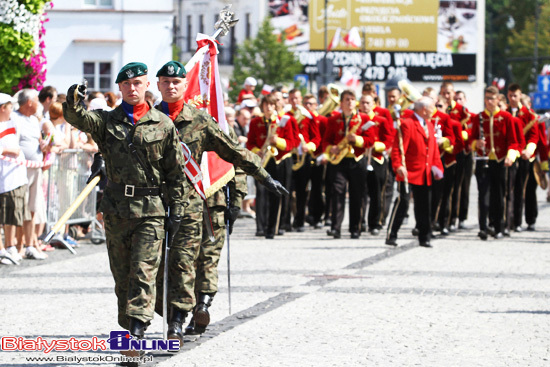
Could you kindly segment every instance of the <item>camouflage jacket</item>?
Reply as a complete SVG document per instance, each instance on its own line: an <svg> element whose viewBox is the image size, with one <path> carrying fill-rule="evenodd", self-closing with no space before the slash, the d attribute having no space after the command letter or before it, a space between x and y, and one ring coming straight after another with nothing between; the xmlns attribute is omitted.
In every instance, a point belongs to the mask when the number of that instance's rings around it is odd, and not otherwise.
<svg viewBox="0 0 550 367"><path fill-rule="evenodd" d="M85 132L89 133L97 144L104 158L107 176L110 181L124 185L132 185L136 187L152 187L165 183L164 192L168 193L165 198L166 204L172 207L172 214L183 215L184 192L189 190L190 186L184 175L181 165L184 159L175 128L169 118L152 107L134 126L130 121L120 106L112 111L87 111L81 106L75 108L64 102L63 107L64 117L72 125ZM106 214L111 214L124 218L134 218L160 216L165 216L165 209L160 196L137 196L129 197L120 192L116 192L107 187L99 209ZM129 150L127 136L134 131L132 141L142 159L156 180L155 184L149 182L141 165Z"/></svg>
<svg viewBox="0 0 550 367"><path fill-rule="evenodd" d="M177 128L179 137L189 148L195 160L200 165L203 151L214 151L224 160L233 164L236 170L240 168L249 175L262 182L267 178L268 174L261 166L261 161L259 157L245 148L241 146L234 140L225 134L219 127L216 121L207 113L185 103L183 108L176 118L174 124ZM198 194L191 189L189 197L189 201L199 198ZM202 204L195 201L202 211ZM189 209L194 210L190 207L196 207L192 202ZM161 110L161 104L156 107Z"/></svg>
<svg viewBox="0 0 550 367"><path fill-rule="evenodd" d="M228 183L230 199L230 205L241 208L242 200L247 193L247 187L246 174L241 168L236 168L234 178L230 181ZM209 208L218 207L227 207L226 196L226 188L224 187L216 192L207 199L207 204ZM233 128L229 126L230 137L235 141L237 141L237 136Z"/></svg>

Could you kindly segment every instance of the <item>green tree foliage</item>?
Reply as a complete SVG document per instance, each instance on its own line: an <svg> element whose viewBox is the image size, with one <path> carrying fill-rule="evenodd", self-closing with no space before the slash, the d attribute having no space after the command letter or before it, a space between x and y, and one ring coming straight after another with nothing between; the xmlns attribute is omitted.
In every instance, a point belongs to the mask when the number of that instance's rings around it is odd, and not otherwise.
<svg viewBox="0 0 550 367"><path fill-rule="evenodd" d="M274 29L271 25L269 18L265 18L258 31L256 38L247 40L238 46L234 60L234 67L233 74L230 81L230 89L229 93L231 101L235 101L246 77L252 76L258 80L258 85L255 90L261 90L264 84L275 86L282 83L286 84L293 83L294 76L302 71L303 67L296 57L283 42L277 42L277 36L273 34Z"/></svg>
<svg viewBox="0 0 550 367"><path fill-rule="evenodd" d="M486 0L486 72L492 69L492 77L504 78L509 82L519 82L526 91L529 84L534 82L535 75L531 72L533 61L509 61L510 57L532 57L534 53L535 10L537 3L540 7L539 32L539 56L548 55L548 19L548 9L550 5L547 0ZM539 72L543 62L539 62ZM491 82L488 74L486 82Z"/></svg>
<svg viewBox="0 0 550 367"><path fill-rule="evenodd" d="M534 56L535 36L535 16L525 20L524 28L521 31L514 29L511 33L509 40L510 49L514 52L509 56L520 57L528 57L530 58ZM538 61L538 70L534 70L534 59L524 61L511 62L511 79L521 85L523 90L528 91L529 84L536 84L536 79L543 65L550 62L550 60ZM548 51L550 47L550 4L546 3L540 7L538 27L538 56L547 56L550 54Z"/></svg>

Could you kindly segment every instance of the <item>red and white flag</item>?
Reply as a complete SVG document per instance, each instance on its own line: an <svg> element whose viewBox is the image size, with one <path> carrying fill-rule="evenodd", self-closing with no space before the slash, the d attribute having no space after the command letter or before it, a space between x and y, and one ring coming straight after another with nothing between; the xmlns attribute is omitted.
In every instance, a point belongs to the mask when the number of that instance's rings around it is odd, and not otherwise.
<svg viewBox="0 0 550 367"><path fill-rule="evenodd" d="M187 74L188 87L184 95L185 102L198 108L206 110L218 123L221 130L229 135L229 127L225 116L223 96L221 81L219 74L218 61L217 55L219 52L217 46L218 42L210 36L199 33L197 37L198 50L185 67ZM202 183L206 197L210 196L221 188L234 177L235 173L233 165L223 160L214 152L207 151L203 153L200 167L202 172Z"/></svg>
<svg viewBox="0 0 550 367"><path fill-rule="evenodd" d="M266 84L264 84L261 93L262 95L266 95L270 94L273 91L274 87L270 85Z"/></svg>
<svg viewBox="0 0 550 367"><path fill-rule="evenodd" d="M335 33L332 38L330 43L327 47L327 51L329 51L332 49L337 47L340 41L341 28L339 27L338 27L335 32Z"/></svg>
<svg viewBox="0 0 550 367"><path fill-rule="evenodd" d="M359 31L357 27L352 27L348 33L343 39L343 40L349 47L356 48L360 48L362 44L361 39L361 37Z"/></svg>
<svg viewBox="0 0 550 367"><path fill-rule="evenodd" d="M340 82L350 88L354 89L358 87L359 85L359 77L351 72L350 70L345 69L342 74L342 76L340 80Z"/></svg>

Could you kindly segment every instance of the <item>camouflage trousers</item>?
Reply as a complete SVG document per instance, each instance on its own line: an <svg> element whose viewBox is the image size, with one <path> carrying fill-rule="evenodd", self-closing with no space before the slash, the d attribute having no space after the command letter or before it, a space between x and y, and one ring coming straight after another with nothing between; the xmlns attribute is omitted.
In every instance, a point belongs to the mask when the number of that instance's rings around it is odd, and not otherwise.
<svg viewBox="0 0 550 367"><path fill-rule="evenodd" d="M198 258L196 262L196 270L195 293L215 294L218 290L218 264L225 241L226 236L226 226L224 219L225 207L218 206L209 208L214 232L215 241L211 242L203 225L203 234L200 246Z"/></svg>
<svg viewBox="0 0 550 367"><path fill-rule="evenodd" d="M217 267L225 239L224 207L216 207L210 209L215 238L215 242L211 242L204 227L202 207L193 206L194 210L186 209L178 232L170 248L168 263L168 310L172 307L185 311L191 312L196 303L196 297L198 293L217 293L218 273ZM164 264L162 260L157 277L157 301L155 311L162 316Z"/></svg>
<svg viewBox="0 0 550 367"><path fill-rule="evenodd" d="M129 328L129 316L146 323L153 319L156 293L155 282L160 262L161 251L164 235L164 217L133 218L129 219L106 214L104 219L110 268L115 282L115 291L118 302L118 322L125 330Z"/></svg>
<svg viewBox="0 0 550 367"><path fill-rule="evenodd" d="M185 210L180 227L170 247L168 259L168 310L172 307L188 312L191 311L195 304L194 283L195 285L195 261L198 257L200 244L202 237L202 205L191 205ZM164 264L164 253L157 277L157 301L155 311L162 316L163 294Z"/></svg>

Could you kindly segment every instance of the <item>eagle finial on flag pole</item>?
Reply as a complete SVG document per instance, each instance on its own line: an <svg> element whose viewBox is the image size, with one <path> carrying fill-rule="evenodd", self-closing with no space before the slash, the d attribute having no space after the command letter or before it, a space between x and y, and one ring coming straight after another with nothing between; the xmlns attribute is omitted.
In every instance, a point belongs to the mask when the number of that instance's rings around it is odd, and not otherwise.
<svg viewBox="0 0 550 367"><path fill-rule="evenodd" d="M234 26L240 19L234 19L234 12L230 10L233 4L228 4L220 11L219 16L220 14L219 20L215 23L214 28L216 29L216 33L213 36L214 40L218 35L223 37L229 32L230 28Z"/></svg>

